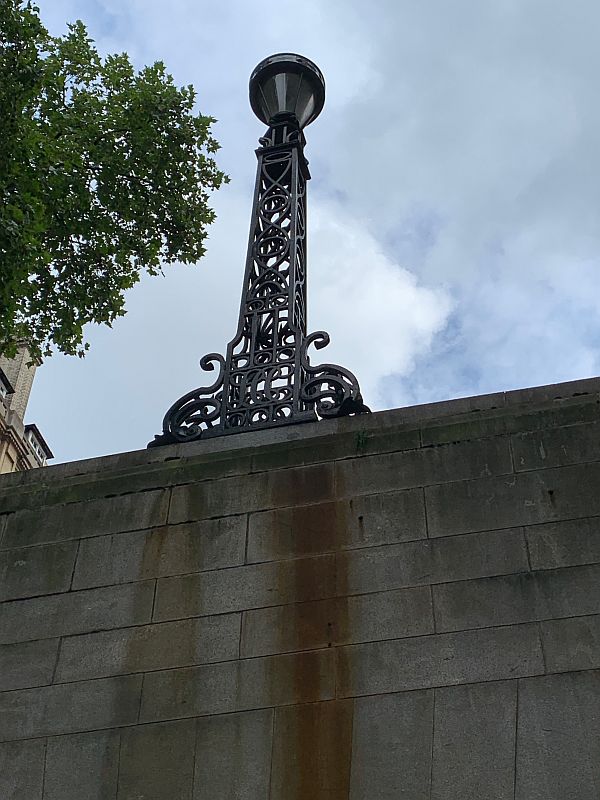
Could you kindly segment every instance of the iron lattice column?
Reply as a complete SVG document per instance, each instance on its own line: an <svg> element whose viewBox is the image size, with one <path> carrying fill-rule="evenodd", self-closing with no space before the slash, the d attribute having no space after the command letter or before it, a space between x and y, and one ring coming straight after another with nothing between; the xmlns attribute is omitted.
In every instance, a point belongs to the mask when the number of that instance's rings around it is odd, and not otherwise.
<svg viewBox="0 0 600 800"><path fill-rule="evenodd" d="M294 114L282 113L274 118L265 136L259 140L257 173L245 273L237 333L228 345L226 357L213 353L203 357L199 363L204 370L218 369L218 376L212 385L193 390L178 400L165 415L162 432L149 446L191 441L209 437L370 411L363 403L357 379L350 371L332 364L311 365L307 350L311 344L320 349L329 343L329 335L321 330L307 336L306 325L307 296L306 285L306 188L310 175L304 153L305 137Z"/></svg>

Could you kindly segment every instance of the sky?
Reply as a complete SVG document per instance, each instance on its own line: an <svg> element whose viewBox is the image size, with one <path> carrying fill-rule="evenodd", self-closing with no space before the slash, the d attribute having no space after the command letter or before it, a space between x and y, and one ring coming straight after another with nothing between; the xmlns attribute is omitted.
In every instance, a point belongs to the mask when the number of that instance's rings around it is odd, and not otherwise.
<svg viewBox="0 0 600 800"><path fill-rule="evenodd" d="M55 355L38 370L27 415L41 430L59 462L143 448L160 430L163 413L182 394L207 382L197 363L206 352L224 352L236 329L252 198L257 140L265 130L248 105L248 78L255 65L270 53L299 52L317 63L325 75L327 95L323 113L306 131L311 172L308 213L309 330L327 329L333 341L321 355L356 372L367 404L378 410L599 375L600 311L600 107L598 100L600 5L596 0L492 0L370 0L284 0L264 5L243 0L38 0L43 20L53 34L64 34L67 22L82 18L102 54L127 51L137 68L161 59L178 84L195 84L199 110L218 119L213 131L222 146L216 160L232 181L211 199L218 217L211 229L206 256L196 265L167 267L164 277L144 278L126 297L127 314L110 329L91 325L86 332L92 348L85 359Z"/></svg>

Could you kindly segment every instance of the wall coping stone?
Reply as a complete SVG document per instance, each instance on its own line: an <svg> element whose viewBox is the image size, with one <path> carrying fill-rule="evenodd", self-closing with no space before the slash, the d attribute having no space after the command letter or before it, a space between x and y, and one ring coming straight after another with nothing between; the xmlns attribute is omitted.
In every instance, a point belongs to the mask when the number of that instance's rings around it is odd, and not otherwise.
<svg viewBox="0 0 600 800"><path fill-rule="evenodd" d="M26 491L37 491L42 487L78 479L84 481L108 478L110 473L120 474L159 469L168 463L177 461L181 465L192 462L223 462L234 459L238 461L269 449L277 449L327 444L329 440L345 435L358 439L361 434L389 436L391 431L410 431L494 417L505 417L521 411L527 414L564 407L567 403L586 404L600 404L600 376L580 380L448 400L381 411L369 415L355 416L230 435L191 443L139 450L47 466L42 469L0 475L0 513L13 510L2 508L2 495L7 496L17 488ZM348 457L362 455L359 442L358 452L337 457ZM249 471L243 466L227 475ZM409 445L392 449L410 449ZM331 454L327 460L334 460L336 456Z"/></svg>

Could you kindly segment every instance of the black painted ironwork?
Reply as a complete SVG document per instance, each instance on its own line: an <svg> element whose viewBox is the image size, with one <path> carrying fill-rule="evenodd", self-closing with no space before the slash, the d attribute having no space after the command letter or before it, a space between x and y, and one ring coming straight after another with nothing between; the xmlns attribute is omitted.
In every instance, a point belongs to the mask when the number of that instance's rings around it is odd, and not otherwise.
<svg viewBox="0 0 600 800"><path fill-rule="evenodd" d="M259 140L257 175L244 282L237 333L228 345L226 357L212 353L201 358L200 365L204 371L219 371L212 385L196 389L181 397L165 414L162 432L149 447L338 416L370 412L363 403L357 379L349 370L333 364L311 365L308 351L312 344L318 351L330 342L326 332L306 333L306 185L310 175L304 153L305 138L294 113L280 113L273 118L266 135Z"/></svg>

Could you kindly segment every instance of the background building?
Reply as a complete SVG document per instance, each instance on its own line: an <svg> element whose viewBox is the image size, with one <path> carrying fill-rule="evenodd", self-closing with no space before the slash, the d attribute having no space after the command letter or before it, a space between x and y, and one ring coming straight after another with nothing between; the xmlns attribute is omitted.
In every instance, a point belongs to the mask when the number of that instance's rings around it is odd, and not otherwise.
<svg viewBox="0 0 600 800"><path fill-rule="evenodd" d="M31 357L26 347L21 347L13 360L0 355L0 473L26 470L43 466L53 455L39 430L35 424L24 424L24 418L35 374L36 364L31 362Z"/></svg>

